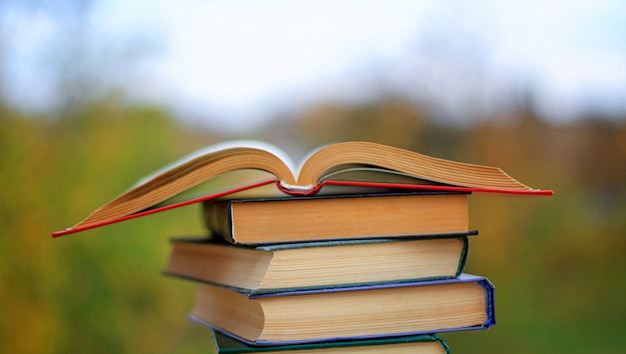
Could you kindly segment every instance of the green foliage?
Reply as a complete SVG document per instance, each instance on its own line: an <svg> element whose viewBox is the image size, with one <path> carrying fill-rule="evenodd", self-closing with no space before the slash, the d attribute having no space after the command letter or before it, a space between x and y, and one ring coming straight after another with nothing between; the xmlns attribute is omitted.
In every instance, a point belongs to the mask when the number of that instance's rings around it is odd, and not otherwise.
<svg viewBox="0 0 626 354"><path fill-rule="evenodd" d="M184 315L191 307L193 288L162 277L160 273L166 262L169 250L167 240L177 232L202 232L201 225L193 212L174 211L163 218L150 218L134 223L91 231L77 237L51 240L50 232L72 224L134 183L138 178L179 157L189 149L190 140L177 121L154 109L126 108L111 103L88 107L56 122L36 117L20 117L10 112L3 112L0 122L0 159L3 202L1 207L0 274L1 311L8 320L0 322L0 351L19 353L116 352L173 352L189 340Z"/></svg>
<svg viewBox="0 0 626 354"><path fill-rule="evenodd" d="M157 108L131 107L112 100L84 106L58 119L24 116L7 109L0 110L0 280L0 353L123 353L128 352L173 353L205 352L206 331L185 321L194 303L195 285L160 275L170 253L169 237L203 232L198 209L193 206L53 240L49 233L71 225L133 184L139 178L197 148L227 137L187 127ZM471 223L481 233L472 243L468 265L469 272L488 276L496 285L498 324L491 330L444 334L453 351L482 353L573 352L614 352L626 346L622 330L626 324L625 258L626 202L626 126L595 121L568 127L550 126L528 112L505 124L494 121L461 129L437 124L412 103L391 99L356 107L333 105L320 106L273 130L255 137L273 142L298 141L285 149L301 152L330 141L370 140L471 163L496 165L532 186L556 190L553 197L516 197L482 194L471 197Z"/></svg>

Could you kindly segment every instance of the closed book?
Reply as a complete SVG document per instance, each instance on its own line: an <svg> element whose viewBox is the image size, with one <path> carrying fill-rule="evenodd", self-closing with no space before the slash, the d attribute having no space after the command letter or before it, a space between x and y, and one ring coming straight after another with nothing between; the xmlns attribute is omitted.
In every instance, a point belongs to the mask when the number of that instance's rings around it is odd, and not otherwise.
<svg viewBox="0 0 626 354"><path fill-rule="evenodd" d="M349 195L283 199L285 198L265 199L232 200L217 202L205 202L204 207L205 222L210 231L235 244L260 244L345 239L352 239L464 233L469 232L468 193L442 192L416 193Z"/></svg>
<svg viewBox="0 0 626 354"><path fill-rule="evenodd" d="M191 320L220 330L251 345L276 345L326 341L401 336L488 328L495 323L494 287L485 277L463 274L453 279L363 286L347 288L333 288L264 294L250 294L199 282L196 304L190 316Z"/></svg>
<svg viewBox="0 0 626 354"><path fill-rule="evenodd" d="M400 354L450 354L449 348L446 342L440 337L436 335L420 335L373 339L338 341L330 341L318 343L311 343L277 346L252 346L228 336L218 331L210 330L211 340L209 347L209 353L227 354L262 353L296 354L313 353L336 354L381 354L385 353Z"/></svg>
<svg viewBox="0 0 626 354"><path fill-rule="evenodd" d="M370 283L402 282L428 279L457 277L462 271L467 258L469 240L467 234L457 235L442 235L431 237L331 241L254 246L235 246L220 239L194 238L179 238L172 241L173 249L165 274L235 288L242 292L257 293L282 291L287 289L349 286Z"/></svg>

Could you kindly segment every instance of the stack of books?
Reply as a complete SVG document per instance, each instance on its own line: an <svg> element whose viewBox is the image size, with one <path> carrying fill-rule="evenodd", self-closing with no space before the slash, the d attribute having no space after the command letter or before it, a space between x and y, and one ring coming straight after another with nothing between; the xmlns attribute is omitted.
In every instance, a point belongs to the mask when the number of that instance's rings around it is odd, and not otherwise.
<svg viewBox="0 0 626 354"><path fill-rule="evenodd" d="M397 352L402 348L415 352L446 352L445 341L431 334L440 332L487 328L495 323L493 287L487 279L461 273L467 259L469 238L476 233L468 230L468 194L459 192L391 193L344 195L290 199L260 199L205 202L204 207L206 222L214 238L186 238L173 240L173 251L165 273L198 282L197 303L189 318L237 341L216 341L220 347L235 344L271 348L286 345L303 349L321 343L331 351L345 352L346 345L358 346L358 353L368 350ZM385 341L371 341L377 337Z"/></svg>
<svg viewBox="0 0 626 354"><path fill-rule="evenodd" d="M552 194L525 186L496 168L458 163L429 157L408 151L372 143L356 142L330 145L316 151L301 165L297 178L276 148L265 146L222 145L194 155L147 178L124 194L97 210L77 226L54 234L58 236L195 203L203 203L203 216L211 237L179 238L172 241L173 250L165 274L197 282L197 301L189 317L193 322L209 327L215 352L297 352L359 353L402 352L447 353L450 349L438 334L451 331L485 329L495 324L494 287L487 278L463 273L468 254L469 239L478 233L469 229L468 196L474 191L528 194ZM250 170L264 170L250 179Z"/></svg>

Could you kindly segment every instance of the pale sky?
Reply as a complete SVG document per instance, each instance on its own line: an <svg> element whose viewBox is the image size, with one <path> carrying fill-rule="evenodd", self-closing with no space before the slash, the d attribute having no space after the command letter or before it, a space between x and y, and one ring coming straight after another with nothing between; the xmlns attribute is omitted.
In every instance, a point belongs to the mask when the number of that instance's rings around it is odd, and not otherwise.
<svg viewBox="0 0 626 354"><path fill-rule="evenodd" d="M215 123L229 121L242 126L253 126L286 109L326 99L359 100L379 93L382 86L411 96L443 101L442 105L462 107L463 100L477 100L491 104L511 85L526 86L534 91L540 109L556 119L567 119L580 110L595 105L610 112L626 113L626 2L605 0L585 1L374 1L172 1L114 1L96 1L89 18L93 62L106 64L109 57L100 54L110 48L117 51L116 43L148 43L148 54L119 68L117 78L132 97L167 106L186 116ZM46 9L27 13L4 13L5 25L13 35L0 37L9 49L4 59L5 94L13 104L28 108L44 107L54 101L55 91L45 83L50 74L42 63L41 52L45 44L63 35L55 18Z"/></svg>

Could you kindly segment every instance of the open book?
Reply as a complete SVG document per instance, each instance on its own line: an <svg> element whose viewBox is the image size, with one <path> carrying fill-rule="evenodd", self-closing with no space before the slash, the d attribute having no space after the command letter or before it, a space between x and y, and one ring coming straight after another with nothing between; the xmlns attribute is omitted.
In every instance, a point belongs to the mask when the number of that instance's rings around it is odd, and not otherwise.
<svg viewBox="0 0 626 354"><path fill-rule="evenodd" d="M344 142L323 146L310 153L297 168L285 152L272 145L256 141L231 141L208 147L170 165L143 179L130 189L95 211L85 219L73 227L52 234L57 237L198 202L225 197L235 198L244 197L275 197L279 195L287 197L307 196L319 193L335 194L362 193L364 188L379 192L383 189L417 189L491 192L551 195L551 191L533 189L517 181L498 168L462 163L430 157L411 151L369 142Z"/></svg>

